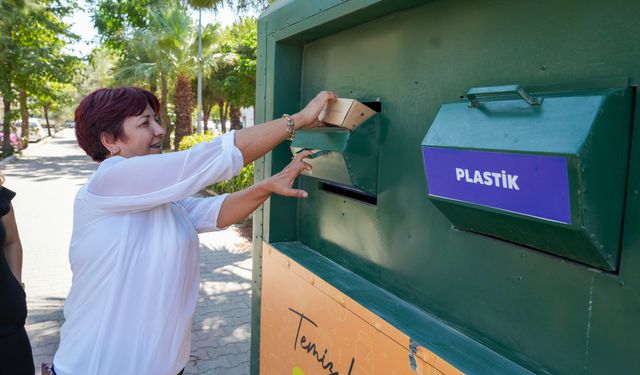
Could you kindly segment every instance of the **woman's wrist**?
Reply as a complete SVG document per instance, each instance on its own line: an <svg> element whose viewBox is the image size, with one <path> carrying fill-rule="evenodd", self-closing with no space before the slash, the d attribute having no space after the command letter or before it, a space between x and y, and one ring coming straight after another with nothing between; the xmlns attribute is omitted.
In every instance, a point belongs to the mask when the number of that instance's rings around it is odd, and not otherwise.
<svg viewBox="0 0 640 375"><path fill-rule="evenodd" d="M294 123L294 130L298 130L307 126L309 124L305 122L305 121L303 116L299 112L290 116Z"/></svg>
<svg viewBox="0 0 640 375"><path fill-rule="evenodd" d="M270 177L266 179L254 184L253 187L258 193L258 195L268 198L274 191L273 185L270 180L272 178Z"/></svg>

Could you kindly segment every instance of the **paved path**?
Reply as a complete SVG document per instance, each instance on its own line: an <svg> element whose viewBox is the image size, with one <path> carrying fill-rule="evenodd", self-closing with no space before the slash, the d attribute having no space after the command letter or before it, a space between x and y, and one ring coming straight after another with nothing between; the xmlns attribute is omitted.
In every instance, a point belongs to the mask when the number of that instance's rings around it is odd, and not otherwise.
<svg viewBox="0 0 640 375"><path fill-rule="evenodd" d="M29 311L27 326L33 349L35 362L51 361L59 342L59 329L63 321L62 308L71 283L71 275L67 255L71 232L73 199L77 191L98 164L93 162L77 147L72 129L65 129L51 138L30 146L20 158L4 165L5 185L18 194L13 202L24 251L23 272ZM192 356L184 374L248 374L250 339L251 246L240 234L238 228L233 227L225 231L201 235L201 281L200 296L193 323Z"/></svg>

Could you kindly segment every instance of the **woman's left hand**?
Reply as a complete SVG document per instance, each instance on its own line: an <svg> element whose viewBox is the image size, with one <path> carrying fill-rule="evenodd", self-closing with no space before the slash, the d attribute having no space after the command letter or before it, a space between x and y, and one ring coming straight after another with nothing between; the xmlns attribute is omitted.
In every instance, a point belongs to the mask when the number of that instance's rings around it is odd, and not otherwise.
<svg viewBox="0 0 640 375"><path fill-rule="evenodd" d="M295 180L304 170L311 171L312 167L303 160L310 155L313 151L307 150L298 153L294 156L291 162L283 170L267 179L262 182L268 191L280 195L294 197L305 198L309 195L304 190L294 189L292 187Z"/></svg>
<svg viewBox="0 0 640 375"><path fill-rule="evenodd" d="M318 119L321 112L329 101L334 101L338 98L335 93L328 91L322 91L306 105L304 109L292 116L296 129L314 127L318 126L322 124Z"/></svg>

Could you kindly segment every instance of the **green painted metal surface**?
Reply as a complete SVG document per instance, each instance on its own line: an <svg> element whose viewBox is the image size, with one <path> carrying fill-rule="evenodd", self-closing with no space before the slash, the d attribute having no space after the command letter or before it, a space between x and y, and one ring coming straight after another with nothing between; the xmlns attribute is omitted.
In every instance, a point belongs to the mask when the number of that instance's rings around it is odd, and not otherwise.
<svg viewBox="0 0 640 375"><path fill-rule="evenodd" d="M260 242L297 242L436 319L500 356L534 373L575 374L640 373L640 361L634 351L640 331L640 234L640 137L636 86L640 75L638 26L640 7L635 0L537 1L478 0L444 1L353 0L277 1L259 20L257 121L271 119L297 110L322 89L332 89L344 98L380 97L384 107L379 116L379 144L376 205L322 190L316 178L301 176L298 184L310 193L306 201L274 197L255 215L254 279L252 337L252 374L258 372L260 284ZM519 83L525 88L551 86L568 88L571 82L590 90L595 79L626 77L633 116L625 182L610 185L607 174L589 174L594 181L572 181L573 186L593 187L602 200L622 201L617 270L607 272L529 247L455 228L449 218L428 198L420 145L442 104L462 99L469 88ZM257 165L257 179L277 172L291 160L290 144L284 143ZM591 227L609 227L607 208L585 217ZM381 311L383 318L400 322L411 319L403 309ZM609 158L588 161L593 170L607 171ZM402 328L407 335L429 334L417 325ZM356 297L363 306L375 306L375 296ZM459 364L458 355L443 351L443 359ZM608 139L608 127L604 127L592 139ZM464 206L456 216L468 214ZM494 373L502 373L497 361Z"/></svg>
<svg viewBox="0 0 640 375"><path fill-rule="evenodd" d="M296 138L292 142L291 147L295 153L301 149L316 149L341 153L346 151L347 144L351 135L350 131L346 129L336 128L314 128L316 129L301 130L296 134Z"/></svg>
<svg viewBox="0 0 640 375"><path fill-rule="evenodd" d="M422 143L425 146L465 150L479 150L515 154L560 156L566 160L570 185L571 224L564 224L433 196L434 205L442 211L457 228L493 236L551 253L609 271L615 271L618 267L622 217L627 170L630 131L632 122L632 93L629 88L558 93L533 96L544 100L540 105L532 105L511 95L500 100L484 100L477 106L470 106L467 100L442 105Z"/></svg>
<svg viewBox="0 0 640 375"><path fill-rule="evenodd" d="M303 172L318 179L353 188L368 194L375 195L378 190L379 129L381 124L374 118L366 122L352 131L340 128L318 128L300 131L291 145L292 152L298 152L304 149L320 150L319 156L311 158L307 161L313 168L312 173Z"/></svg>
<svg viewBox="0 0 640 375"><path fill-rule="evenodd" d="M332 286L345 291L350 298L369 301L368 308L377 315L388 317L387 321L400 330L413 333L411 337L417 346L427 347L452 359L451 364L463 372L485 374L493 373L499 368L502 373L515 374L533 374L527 370L507 359L498 355L491 350L448 326L434 317L414 308L415 307L329 260L315 251L297 242L285 243L272 244L280 251L324 280L331 280Z"/></svg>

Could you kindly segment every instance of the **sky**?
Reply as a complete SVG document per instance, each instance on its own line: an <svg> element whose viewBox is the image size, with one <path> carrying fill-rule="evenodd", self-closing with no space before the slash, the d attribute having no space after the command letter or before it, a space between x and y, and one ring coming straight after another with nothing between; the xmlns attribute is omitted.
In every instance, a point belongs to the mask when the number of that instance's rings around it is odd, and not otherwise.
<svg viewBox="0 0 640 375"><path fill-rule="evenodd" d="M72 25L71 29L76 34L80 36L81 40L69 46L69 52L79 57L87 56L98 43L96 39L96 32L93 25L91 14L87 12L87 6L85 1L80 0L78 9L73 16L66 19L65 21ZM216 22L220 23L224 27L230 25L236 18L228 7L223 7L219 12L215 13L211 11L203 12L202 17L203 26L204 25ZM248 16L257 16L257 13L250 14ZM197 20L197 13L194 12L194 16Z"/></svg>

